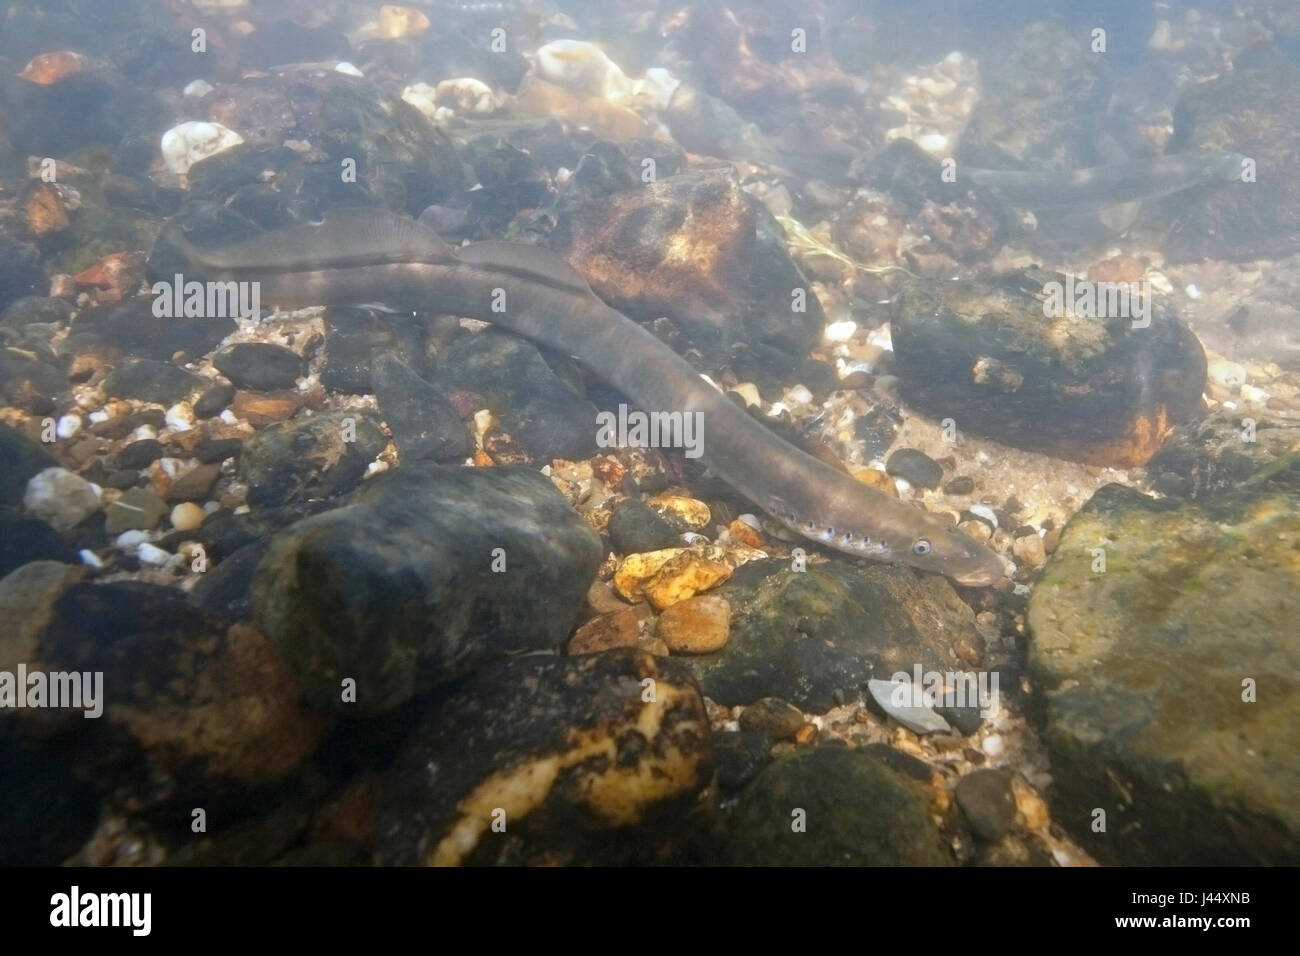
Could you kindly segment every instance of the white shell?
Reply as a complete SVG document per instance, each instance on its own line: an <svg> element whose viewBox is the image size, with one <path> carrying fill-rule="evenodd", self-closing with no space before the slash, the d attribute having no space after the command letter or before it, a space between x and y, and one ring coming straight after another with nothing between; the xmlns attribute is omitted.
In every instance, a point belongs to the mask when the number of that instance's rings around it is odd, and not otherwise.
<svg viewBox="0 0 1300 956"><path fill-rule="evenodd" d="M243 137L236 132L218 123L191 121L174 126L162 135L160 146L165 164L170 171L179 175L186 174L195 163L244 142Z"/></svg>

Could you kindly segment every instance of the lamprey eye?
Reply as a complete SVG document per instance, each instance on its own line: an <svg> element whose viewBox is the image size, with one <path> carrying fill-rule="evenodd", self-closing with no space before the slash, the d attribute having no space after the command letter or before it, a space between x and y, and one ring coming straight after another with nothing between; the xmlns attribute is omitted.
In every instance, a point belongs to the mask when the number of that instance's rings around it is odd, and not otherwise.
<svg viewBox="0 0 1300 956"><path fill-rule="evenodd" d="M925 556L930 554L932 550L931 542L928 539L922 538L916 540L912 546L913 553L918 556Z"/></svg>

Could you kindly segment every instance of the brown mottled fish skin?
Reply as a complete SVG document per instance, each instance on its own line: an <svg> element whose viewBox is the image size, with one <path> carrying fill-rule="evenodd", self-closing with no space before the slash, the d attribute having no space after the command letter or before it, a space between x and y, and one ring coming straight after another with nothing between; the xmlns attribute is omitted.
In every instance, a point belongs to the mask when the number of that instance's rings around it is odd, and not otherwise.
<svg viewBox="0 0 1300 956"><path fill-rule="evenodd" d="M648 411L702 413L704 460L726 481L799 534L844 552L937 572L967 586L990 586L1004 579L1007 564L1000 556L931 515L863 484L791 446L755 420L707 382L689 364L642 327L600 300L570 266L552 253L535 247L481 242L455 251L414 221L388 213L341 210L321 224L265 234L218 249L204 250L178 239L195 273L208 280L260 281L262 300L288 306L378 303L401 310L442 312L488 321L548 347L571 354Z"/></svg>

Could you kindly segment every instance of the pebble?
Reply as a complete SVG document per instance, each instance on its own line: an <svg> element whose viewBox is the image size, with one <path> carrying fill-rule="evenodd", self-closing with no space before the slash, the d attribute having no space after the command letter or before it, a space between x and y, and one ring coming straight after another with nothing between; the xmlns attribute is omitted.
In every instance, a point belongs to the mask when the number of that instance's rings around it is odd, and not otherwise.
<svg viewBox="0 0 1300 956"><path fill-rule="evenodd" d="M739 718L739 724L742 730L764 732L780 740L793 740L806 722L802 711L787 701L774 697L766 697L755 701L744 709Z"/></svg>
<svg viewBox="0 0 1300 956"><path fill-rule="evenodd" d="M216 353L212 359L213 365L236 386L262 392L293 388L300 377L304 374L304 360L294 351L286 347L268 343L237 343Z"/></svg>
<svg viewBox="0 0 1300 956"><path fill-rule="evenodd" d="M82 420L80 416L75 414L69 414L61 417L58 421L56 427L56 434L58 438L63 439L69 438L76 434L80 429L82 425Z"/></svg>
<svg viewBox="0 0 1300 956"><path fill-rule="evenodd" d="M997 516L992 508L983 504L971 504L967 510L973 515L989 524L993 529L997 528L999 524Z"/></svg>
<svg viewBox="0 0 1300 956"><path fill-rule="evenodd" d="M170 171L179 175L185 175L195 163L245 142L238 133L218 123L192 121L180 124L166 131L161 138L160 146L165 164Z"/></svg>
<svg viewBox="0 0 1300 956"><path fill-rule="evenodd" d="M656 633L672 653L703 654L718 651L725 645L729 637L731 608L727 600L718 596L705 595L693 597L670 606L659 617Z"/></svg>
<svg viewBox="0 0 1300 956"><path fill-rule="evenodd" d="M955 477L946 483L943 488L944 492L949 495L960 496L971 495L975 489L975 483L973 477L963 475Z"/></svg>
<svg viewBox="0 0 1300 956"><path fill-rule="evenodd" d="M638 499L629 498L615 504L606 530L616 551L621 554L630 554L654 551L672 547L678 543L677 531L653 509Z"/></svg>
<svg viewBox="0 0 1300 956"><path fill-rule="evenodd" d="M646 503L667 522L680 532L689 531L699 531L708 527L712 519L711 511L704 502L689 497L674 495L658 495L649 499Z"/></svg>
<svg viewBox="0 0 1300 956"><path fill-rule="evenodd" d="M170 516L170 521L174 529L181 531L191 531L199 528L205 516L204 509L198 505L191 502L185 502L175 506L172 510Z"/></svg>
<svg viewBox="0 0 1300 956"><path fill-rule="evenodd" d="M884 472L874 468L863 468L854 472L854 478L859 481L885 493L892 497L898 498L897 486L894 479Z"/></svg>
<svg viewBox="0 0 1300 956"><path fill-rule="evenodd" d="M1246 368L1239 363L1233 362L1227 359L1219 358L1208 362L1207 375L1209 380L1232 393L1245 384L1247 376Z"/></svg>
<svg viewBox="0 0 1300 956"><path fill-rule="evenodd" d="M986 738L983 742L982 749L985 754L991 757L996 757L1001 755L1005 749L1005 742L1001 736L994 734Z"/></svg>
<svg viewBox="0 0 1300 956"><path fill-rule="evenodd" d="M955 789L954 796L976 839L985 842L995 842L1007 834L1015 821L1017 806L1008 775L1005 771L993 769L979 769L961 778Z"/></svg>
<svg viewBox="0 0 1300 956"><path fill-rule="evenodd" d="M639 627L636 612L631 608L625 606L612 612L598 615L580 626L568 642L567 651L570 655L594 653L618 647L634 646L638 643Z"/></svg>
<svg viewBox="0 0 1300 956"><path fill-rule="evenodd" d="M190 431L196 423L194 408L187 402L179 402L168 408L165 415L165 423L176 431Z"/></svg>
<svg viewBox="0 0 1300 956"><path fill-rule="evenodd" d="M51 467L40 471L28 481L23 500L24 507L35 516L45 520L58 531L69 531L100 508L100 489L75 473L60 467Z"/></svg>
<svg viewBox="0 0 1300 956"><path fill-rule="evenodd" d="M752 383L745 382L735 385L730 391L739 395L744 401L747 407L757 408L761 407L761 399L757 387Z"/></svg>
<svg viewBox="0 0 1300 956"><path fill-rule="evenodd" d="M105 533L112 535L133 530L145 531L154 529L167 511L166 503L153 491L147 488L136 487L128 490L106 509Z"/></svg>
<svg viewBox="0 0 1300 956"><path fill-rule="evenodd" d="M194 413L200 418L210 418L220 414L235 399L236 389L233 384L223 382L215 384L203 392L193 405Z"/></svg>
<svg viewBox="0 0 1300 956"><path fill-rule="evenodd" d="M170 483L166 491L166 498L170 501L190 501L206 498L213 485L220 476L220 464L213 463L197 465Z"/></svg>
<svg viewBox="0 0 1300 956"><path fill-rule="evenodd" d="M1046 562L1046 551L1043 539L1036 534L1031 534L1016 538L1013 543L1012 550L1016 559L1029 567L1039 567Z"/></svg>
<svg viewBox="0 0 1300 956"><path fill-rule="evenodd" d="M894 703L893 696L898 686L895 682L875 679L869 679L868 690L873 700L887 715L912 732L921 735L938 732L948 733L952 729L948 722L931 708L923 705L917 706L909 704L901 705ZM910 696L913 692L909 684L906 692Z"/></svg>
<svg viewBox="0 0 1300 956"><path fill-rule="evenodd" d="M662 610L721 583L731 576L731 569L720 562L709 560L688 549L665 549L660 551L629 555L615 573L613 581L615 589L628 601L635 602L644 597L658 610Z"/></svg>
<svg viewBox="0 0 1300 956"><path fill-rule="evenodd" d="M915 487L930 489L937 488L942 480L943 472L942 466L921 451L910 448L902 448L891 454L886 463L886 471L889 475L906 480Z"/></svg>
<svg viewBox="0 0 1300 956"><path fill-rule="evenodd" d="M153 437L130 442L119 450L112 458L112 463L115 468L141 470L164 455L164 445Z"/></svg>
<svg viewBox="0 0 1300 956"><path fill-rule="evenodd" d="M170 553L148 542L141 542L136 549L136 557L143 564L160 567L165 565L173 558Z"/></svg>

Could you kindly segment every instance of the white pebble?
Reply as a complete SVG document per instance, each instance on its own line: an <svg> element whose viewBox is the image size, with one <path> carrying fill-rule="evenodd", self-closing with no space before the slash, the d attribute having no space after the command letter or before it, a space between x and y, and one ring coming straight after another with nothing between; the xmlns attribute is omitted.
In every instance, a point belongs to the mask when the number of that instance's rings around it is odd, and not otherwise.
<svg viewBox="0 0 1300 956"><path fill-rule="evenodd" d="M239 417L229 408L225 408L218 417L224 424L239 424Z"/></svg>
<svg viewBox="0 0 1300 956"><path fill-rule="evenodd" d="M738 516L738 520L755 529L756 530L761 530L761 525L759 520L753 513L743 513Z"/></svg>
<svg viewBox="0 0 1300 956"><path fill-rule="evenodd" d="M201 98L214 89L213 85L202 79L196 79L185 86L182 91L184 96L190 98Z"/></svg>
<svg viewBox="0 0 1300 956"><path fill-rule="evenodd" d="M104 566L102 561L94 552L87 549L82 549L77 553L83 564L96 568L101 568Z"/></svg>
<svg viewBox="0 0 1300 956"><path fill-rule="evenodd" d="M795 404L804 405L811 403L813 397L811 391L803 385L796 385L787 390L785 397L787 400Z"/></svg>
<svg viewBox="0 0 1300 956"><path fill-rule="evenodd" d="M111 417L110 413L104 409L100 409L91 412L88 416L91 423L94 424L109 420Z"/></svg>
<svg viewBox="0 0 1300 956"><path fill-rule="evenodd" d="M345 61L341 61L334 67L334 71L343 74L356 77L364 77L362 71L350 62Z"/></svg>
<svg viewBox="0 0 1300 956"><path fill-rule="evenodd" d="M843 320L830 323L824 329L824 339L831 342L841 342L849 340L857 329L857 323L851 320Z"/></svg>
<svg viewBox="0 0 1300 956"><path fill-rule="evenodd" d="M173 556L168 552L148 542L142 542L136 550L136 557L142 563L155 566L164 566Z"/></svg>
<svg viewBox="0 0 1300 956"><path fill-rule="evenodd" d="M1258 404L1262 404L1268 401L1270 394L1266 391L1260 388L1247 384L1243 384L1240 389L1240 394L1243 400Z"/></svg>
<svg viewBox="0 0 1300 956"><path fill-rule="evenodd" d="M439 106L450 108L462 115L488 115L495 112L499 105L490 86L475 78L463 77L440 81L436 88L436 96Z"/></svg>
<svg viewBox="0 0 1300 956"><path fill-rule="evenodd" d="M401 96L402 100L415 108L431 122L435 121L438 108L437 103L437 94L435 88L423 82L410 85L403 89Z"/></svg>
<svg viewBox="0 0 1300 956"><path fill-rule="evenodd" d="M139 425L129 436L131 442L149 439L156 439L157 435L156 431L151 425Z"/></svg>
<svg viewBox="0 0 1300 956"><path fill-rule="evenodd" d="M973 504L968 509L971 513L980 517L991 523L995 530L998 526L998 521L995 513L989 506L982 504Z"/></svg>
<svg viewBox="0 0 1300 956"><path fill-rule="evenodd" d="M1191 299L1196 300L1202 297L1202 291L1194 284L1188 284L1185 289L1185 294Z"/></svg>
<svg viewBox="0 0 1300 956"><path fill-rule="evenodd" d="M686 544L708 543L709 539L705 536L694 532L684 532L680 537Z"/></svg>
<svg viewBox="0 0 1300 956"><path fill-rule="evenodd" d="M132 529L121 533L113 540L114 547L124 552L133 552L142 544L147 542L149 537L147 533L141 530Z"/></svg>
<svg viewBox="0 0 1300 956"><path fill-rule="evenodd" d="M75 434L80 430L82 423L81 416L74 414L68 414L61 417L58 421L56 428L56 434L58 438L63 439L68 438Z"/></svg>
<svg viewBox="0 0 1300 956"><path fill-rule="evenodd" d="M167 425L176 431L187 431L193 428L197 420L192 407L189 402L180 402L167 409L165 416L165 421Z"/></svg>
<svg viewBox="0 0 1300 956"><path fill-rule="evenodd" d="M160 147L165 164L170 171L179 175L186 174L195 163L245 142L243 136L219 123L191 121L177 125L164 133L160 141Z"/></svg>
<svg viewBox="0 0 1300 956"><path fill-rule="evenodd" d="M982 748L985 754L992 757L996 757L1003 753L1005 748L1003 738L999 735L994 734L989 736L983 741Z"/></svg>
<svg viewBox="0 0 1300 956"><path fill-rule="evenodd" d="M97 487L78 475L61 467L52 467L43 470L35 475L28 481L23 500L25 508L34 515L46 521L58 531L69 531L100 507L100 493Z"/></svg>
<svg viewBox="0 0 1300 956"><path fill-rule="evenodd" d="M880 327L871 331L868 335L868 343L884 350L893 351L891 332L889 324L887 323Z"/></svg>

